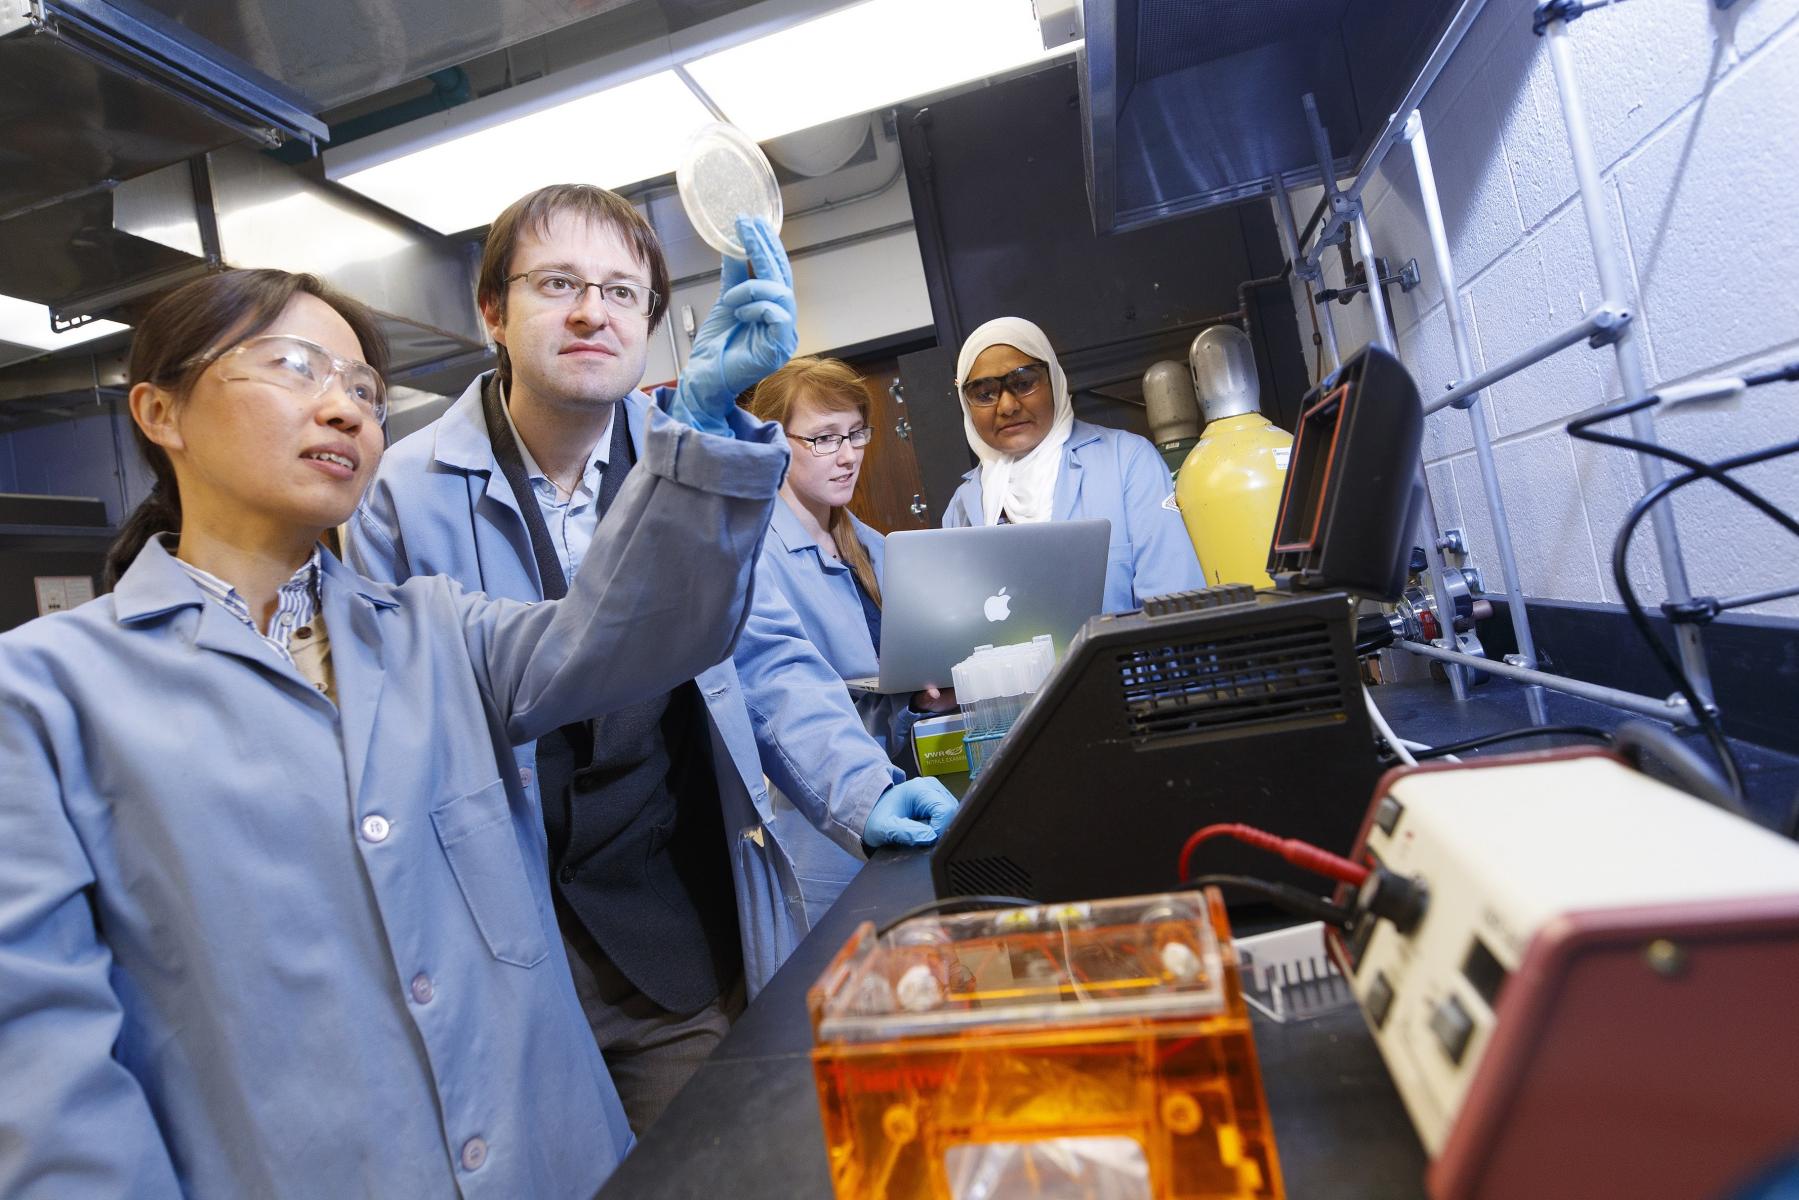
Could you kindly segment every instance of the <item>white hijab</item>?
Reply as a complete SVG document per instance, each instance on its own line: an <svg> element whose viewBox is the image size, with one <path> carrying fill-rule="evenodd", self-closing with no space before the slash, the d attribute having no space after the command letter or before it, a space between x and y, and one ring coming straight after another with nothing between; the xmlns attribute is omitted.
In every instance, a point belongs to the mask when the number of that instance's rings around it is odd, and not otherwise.
<svg viewBox="0 0 1799 1200"><path fill-rule="evenodd" d="M1062 450L1071 433L1074 417L1065 374L1044 332L1033 323L1018 317L1001 317L982 324L966 339L958 358L956 382L958 397L979 355L995 345L1007 345L1047 364L1055 404L1051 428L1043 440L1027 454L1016 456L993 448L979 436L966 401L963 397L965 435L980 463L982 494L982 524L995 525L1002 511L1014 523L1047 522L1051 517L1055 491L1062 463Z"/></svg>

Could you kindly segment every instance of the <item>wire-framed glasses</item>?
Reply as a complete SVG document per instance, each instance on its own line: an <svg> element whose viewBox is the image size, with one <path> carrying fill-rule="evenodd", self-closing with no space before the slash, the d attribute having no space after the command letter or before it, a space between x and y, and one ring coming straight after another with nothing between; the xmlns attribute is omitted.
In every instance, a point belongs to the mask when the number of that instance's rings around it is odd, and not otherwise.
<svg viewBox="0 0 1799 1200"><path fill-rule="evenodd" d="M807 444L814 456L825 456L836 453L846 441L853 448L865 447L872 439L873 431L871 427L863 426L852 430L845 434L829 433L809 437L789 434L793 440Z"/></svg>
<svg viewBox="0 0 1799 1200"><path fill-rule="evenodd" d="M1048 376L1047 366L1042 361L1022 365L1002 375L971 379L961 384L962 395L971 406L986 407L996 404L1002 392L1009 392L1018 400L1035 393Z"/></svg>
<svg viewBox="0 0 1799 1200"><path fill-rule="evenodd" d="M531 295L549 305L572 308L580 303L588 288L597 288L601 299L608 311L622 315L648 315L654 307L659 294L647 286L624 280L593 282L561 270L539 269L510 276L504 282L508 284L523 279Z"/></svg>
<svg viewBox="0 0 1799 1200"><path fill-rule="evenodd" d="M213 355L190 360L188 366L219 366L221 378L230 381L248 381L272 385L311 399L321 396L336 382L341 382L342 390L379 424L384 423L388 402L384 381L374 368L358 360L339 358L319 344L293 335L273 334L253 337Z"/></svg>

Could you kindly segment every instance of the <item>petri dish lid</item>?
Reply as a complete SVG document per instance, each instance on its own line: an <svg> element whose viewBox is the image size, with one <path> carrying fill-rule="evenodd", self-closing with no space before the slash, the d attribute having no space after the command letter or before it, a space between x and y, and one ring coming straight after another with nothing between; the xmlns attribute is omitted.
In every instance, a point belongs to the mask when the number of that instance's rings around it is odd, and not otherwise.
<svg viewBox="0 0 1799 1200"><path fill-rule="evenodd" d="M691 140L676 173L677 188L687 216L703 240L724 255L743 261L749 257L735 231L737 216L761 216L779 233L783 211L779 186L770 163L755 142L731 124L711 123L698 130Z"/></svg>

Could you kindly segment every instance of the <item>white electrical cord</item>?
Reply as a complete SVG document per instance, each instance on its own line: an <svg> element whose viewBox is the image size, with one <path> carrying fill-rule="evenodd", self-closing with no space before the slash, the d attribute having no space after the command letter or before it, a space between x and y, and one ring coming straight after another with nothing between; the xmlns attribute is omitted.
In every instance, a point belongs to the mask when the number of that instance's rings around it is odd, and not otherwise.
<svg viewBox="0 0 1799 1200"><path fill-rule="evenodd" d="M1397 735L1378 708L1368 688L1365 684L1362 689L1368 713L1374 725L1403 764L1411 766L1418 764L1409 747L1417 744L1406 742Z"/></svg>
<svg viewBox="0 0 1799 1200"><path fill-rule="evenodd" d="M1405 748L1413 752L1426 751L1434 748L1426 744L1402 738L1401 743ZM1462 761L1457 755L1440 755L1441 762L1458 763Z"/></svg>

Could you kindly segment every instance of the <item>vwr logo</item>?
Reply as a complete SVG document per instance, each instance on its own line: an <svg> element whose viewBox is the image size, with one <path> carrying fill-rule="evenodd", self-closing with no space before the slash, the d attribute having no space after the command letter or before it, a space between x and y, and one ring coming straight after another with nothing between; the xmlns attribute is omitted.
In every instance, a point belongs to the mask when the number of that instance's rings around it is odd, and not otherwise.
<svg viewBox="0 0 1799 1200"><path fill-rule="evenodd" d="M984 603L983 610L986 619L991 622L1000 622L1009 618L1011 598L1007 593L1007 588L1002 587L998 593L986 599Z"/></svg>

